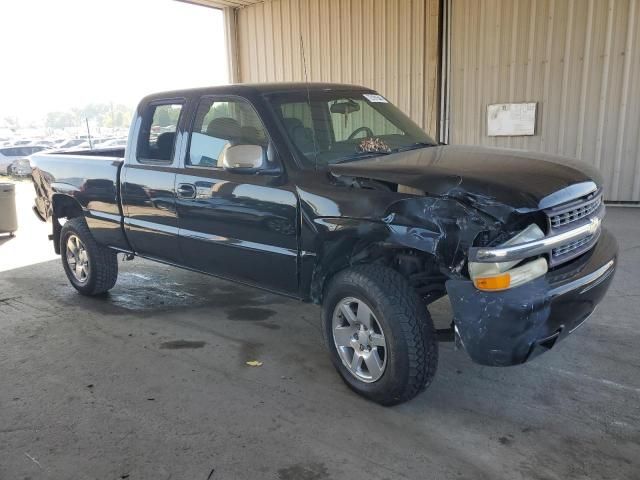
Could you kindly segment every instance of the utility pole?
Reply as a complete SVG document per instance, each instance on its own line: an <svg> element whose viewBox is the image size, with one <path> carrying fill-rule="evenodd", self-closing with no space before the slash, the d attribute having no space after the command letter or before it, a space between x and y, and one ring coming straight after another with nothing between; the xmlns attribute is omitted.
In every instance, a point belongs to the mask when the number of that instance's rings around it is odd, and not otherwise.
<svg viewBox="0 0 640 480"><path fill-rule="evenodd" d="M89 125L87 116L86 118L85 116L85 121L87 130L90 149L93 150L93 146L91 137Z"/></svg>

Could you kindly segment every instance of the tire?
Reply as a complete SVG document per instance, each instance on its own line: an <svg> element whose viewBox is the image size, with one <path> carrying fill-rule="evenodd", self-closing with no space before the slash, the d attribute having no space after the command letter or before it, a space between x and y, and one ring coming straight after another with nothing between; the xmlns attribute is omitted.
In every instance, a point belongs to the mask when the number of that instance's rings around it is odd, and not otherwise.
<svg viewBox="0 0 640 480"><path fill-rule="evenodd" d="M118 273L117 253L112 250L97 244L90 231L83 217L68 219L62 228L60 240L60 248L62 263L66 274L73 287L82 295L93 296L104 294L115 285ZM79 274L71 260L74 255L70 247L74 245L84 247L75 249L81 253L84 249L85 254L79 253L76 257L86 266L82 270L86 275Z"/></svg>
<svg viewBox="0 0 640 480"><path fill-rule="evenodd" d="M434 377L437 368L438 352L435 329L427 308L402 275L387 267L376 265L360 265L341 271L329 282L324 299L322 315L324 336L332 362L345 383L358 394L379 404L389 406L408 401L426 389ZM354 315L354 305L350 300L360 300L369 308L373 316L370 322L372 326L369 330L360 328L358 338L363 339L362 332L375 332L368 335L369 345L364 348L348 336L349 331L338 333L338 329L347 329L352 327L343 313L347 306ZM375 353L378 365L382 359L383 370L380 375L374 360L370 362L376 367L369 370L367 361L363 359L360 364L364 366L354 372L353 366L349 366L350 347L339 347L340 338L347 338L354 343L354 357L358 348L365 355ZM360 313L361 303L356 305L356 312ZM382 336L385 345L382 351L380 345Z"/></svg>

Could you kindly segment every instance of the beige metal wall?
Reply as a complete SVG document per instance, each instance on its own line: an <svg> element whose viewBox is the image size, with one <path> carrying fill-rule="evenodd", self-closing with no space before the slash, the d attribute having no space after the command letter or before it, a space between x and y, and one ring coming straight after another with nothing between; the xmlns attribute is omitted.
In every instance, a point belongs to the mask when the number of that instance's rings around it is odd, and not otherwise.
<svg viewBox="0 0 640 480"><path fill-rule="evenodd" d="M639 201L640 195L640 0L451 0L452 11L451 56L450 143L479 144L528 149L562 154L580 158L600 168L606 181L606 197L611 200ZM535 137L487 138L486 104L521 101L538 101L538 118Z"/></svg>
<svg viewBox="0 0 640 480"><path fill-rule="evenodd" d="M435 135L438 109L438 30L439 0L267 0L263 3L237 10L237 43L239 59L239 78L243 82L288 81L305 81L300 38L304 47L309 81L352 83L374 88L394 103L430 133Z"/></svg>

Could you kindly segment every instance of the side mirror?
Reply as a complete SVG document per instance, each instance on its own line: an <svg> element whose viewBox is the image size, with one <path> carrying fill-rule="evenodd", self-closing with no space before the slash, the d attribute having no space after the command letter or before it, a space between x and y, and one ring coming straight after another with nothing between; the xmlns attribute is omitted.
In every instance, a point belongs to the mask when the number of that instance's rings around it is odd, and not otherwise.
<svg viewBox="0 0 640 480"><path fill-rule="evenodd" d="M266 148L259 145L249 144L241 144L239 145L227 145L221 153L221 164L224 169L235 173L256 174L272 174L281 172L278 168L269 167L268 157Z"/></svg>

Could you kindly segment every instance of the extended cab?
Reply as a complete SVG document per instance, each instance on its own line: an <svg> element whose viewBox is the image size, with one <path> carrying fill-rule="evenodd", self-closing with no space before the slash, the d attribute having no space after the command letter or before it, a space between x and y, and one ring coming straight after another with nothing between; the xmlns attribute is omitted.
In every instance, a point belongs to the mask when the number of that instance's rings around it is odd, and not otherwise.
<svg viewBox="0 0 640 480"><path fill-rule="evenodd" d="M334 365L351 389L386 406L408 400L425 388L434 377L438 356L437 333L426 307L447 294L454 312L449 335L478 363L500 366L521 364L550 348L578 327L593 311L607 291L617 265L617 243L601 224L605 213L601 178L591 167L567 159L513 150L439 145L382 96L364 87L328 84L237 85L154 94L142 100L133 119L127 148L33 155L32 160L37 199L34 211L44 221L52 221L52 240L71 284L83 295L100 295L115 286L118 272L117 253L151 259L321 304L324 336Z"/></svg>

